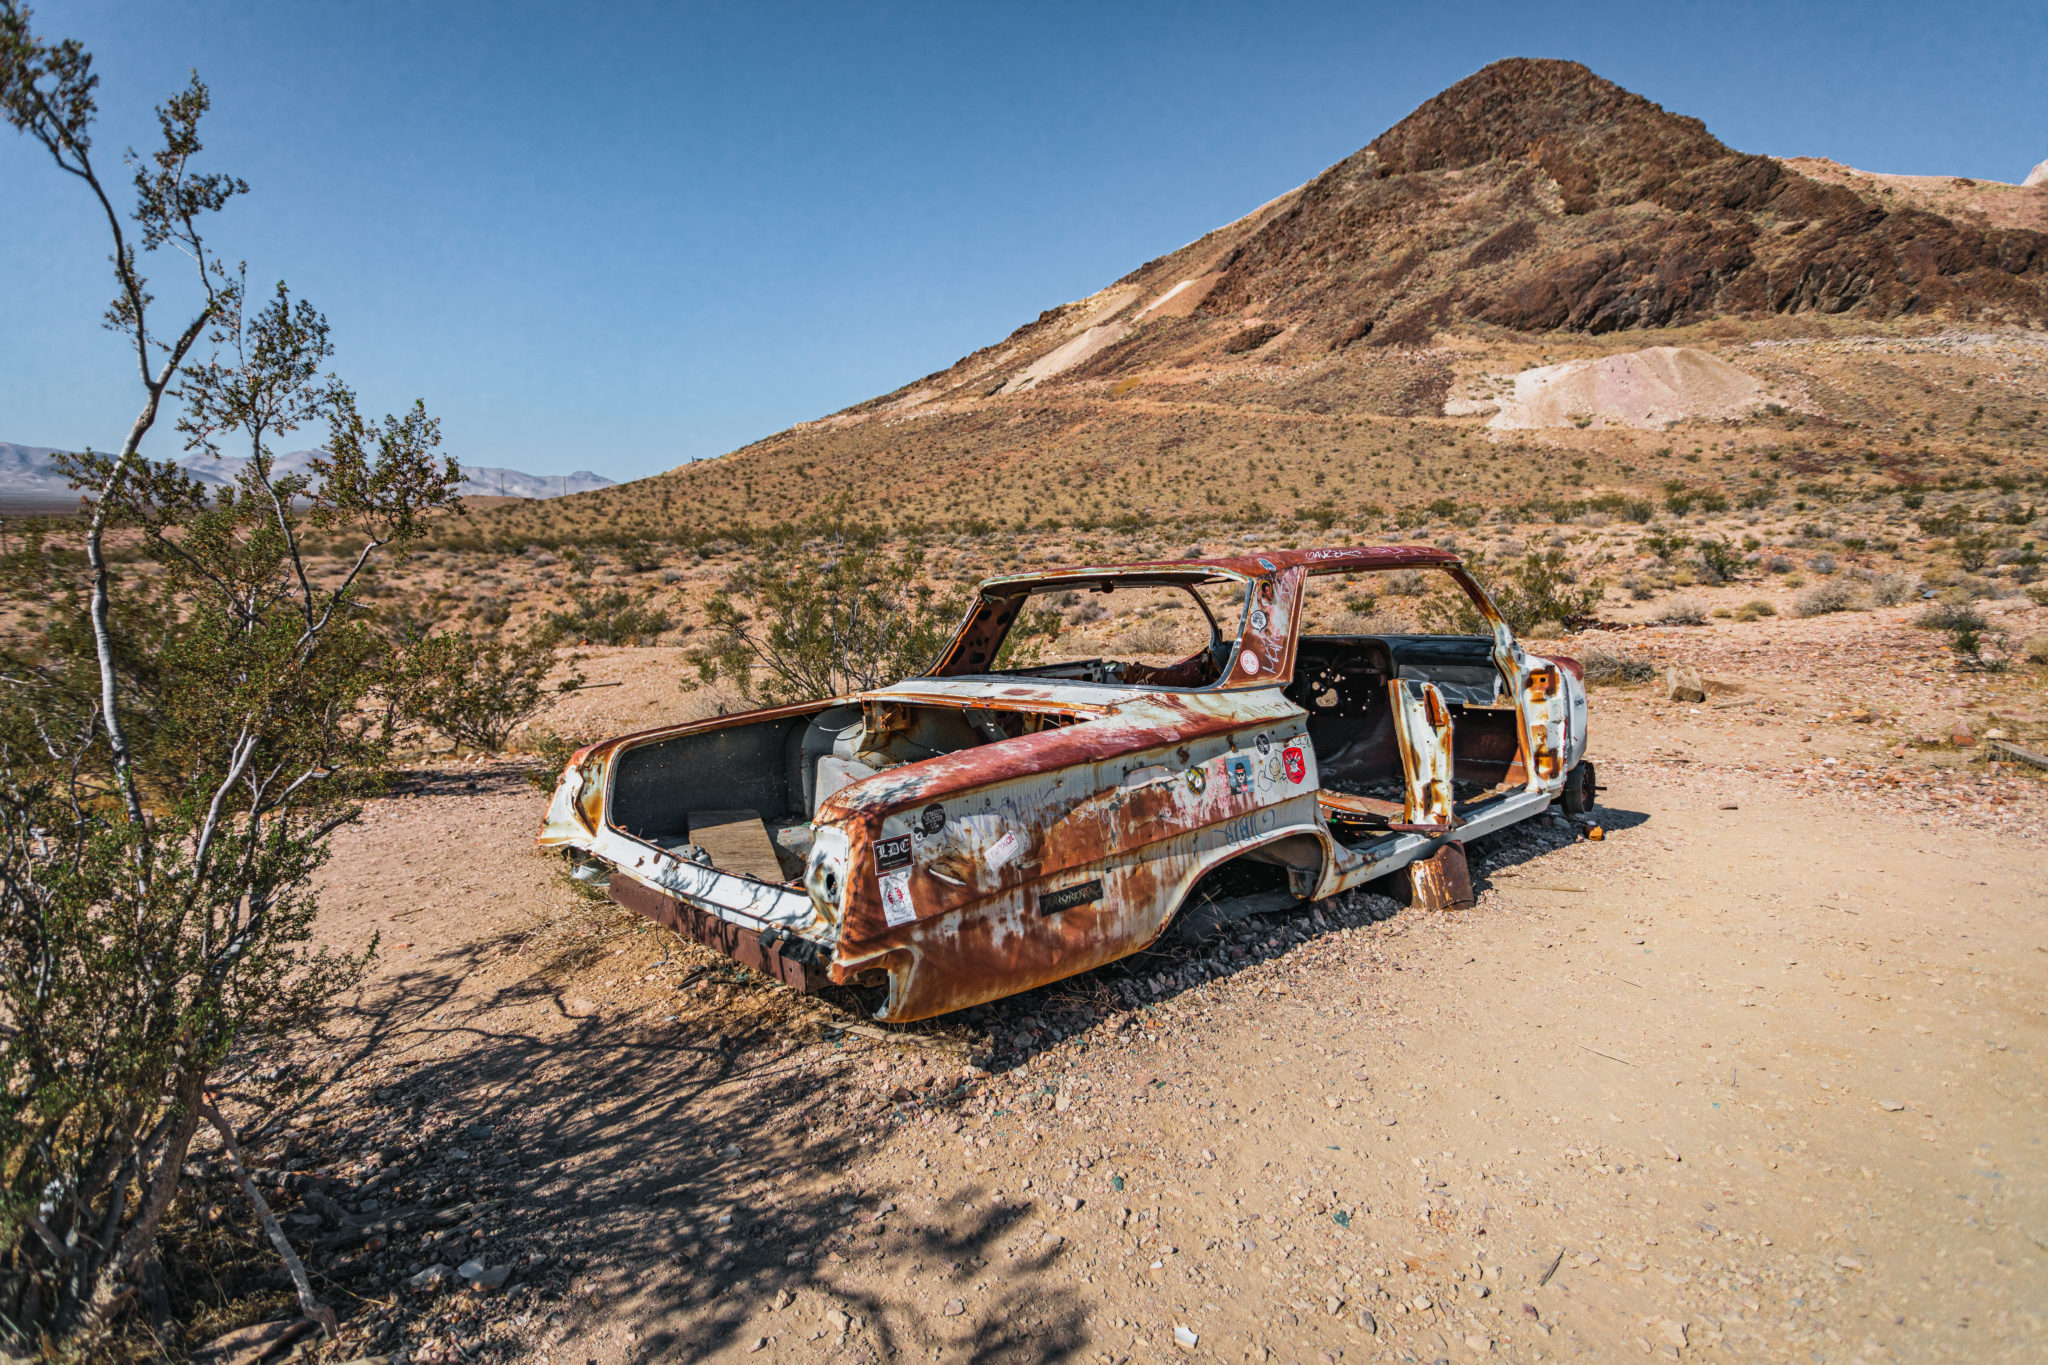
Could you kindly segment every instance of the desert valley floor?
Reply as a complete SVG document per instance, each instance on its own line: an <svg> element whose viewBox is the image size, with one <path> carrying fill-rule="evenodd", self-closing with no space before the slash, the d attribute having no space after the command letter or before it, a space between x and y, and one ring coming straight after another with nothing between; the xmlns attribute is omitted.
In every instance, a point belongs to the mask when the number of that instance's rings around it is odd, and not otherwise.
<svg viewBox="0 0 2048 1365"><path fill-rule="evenodd" d="M1000 1005L902 1030L867 1024L846 999L798 998L571 889L531 845L543 798L501 761L424 766L339 838L323 889L322 938L349 947L382 936L376 975L304 1066L320 1084L263 1159L277 1188L324 1190L343 1228L310 1235L314 1268L348 1324L328 1357L621 1363L661 1360L1518 1361L1577 1359L2025 1361L2048 1349L2048 1078L2048 783L1946 740L1958 724L2038 726L2048 705L2032 675L1962 676L1900 609L1634 634L1708 676L1711 699L1688 707L1648 687L1595 689L1592 752L1601 762L1600 840L1558 815L1475 846L1476 911L1432 916L1368 895L1325 904L1196 948L1174 946ZM669 650L599 651L587 671L626 685L574 696L577 730L632 729L703 704L674 690ZM466 1261L510 1271L495 1291L463 1290L448 1270ZM2039 631L2048 609L2018 606L2009 625Z"/></svg>

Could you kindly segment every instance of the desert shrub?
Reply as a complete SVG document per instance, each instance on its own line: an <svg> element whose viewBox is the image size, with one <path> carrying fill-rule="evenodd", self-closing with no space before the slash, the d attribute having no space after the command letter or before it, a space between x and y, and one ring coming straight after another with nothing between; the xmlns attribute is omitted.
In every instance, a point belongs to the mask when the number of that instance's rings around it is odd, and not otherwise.
<svg viewBox="0 0 2048 1365"><path fill-rule="evenodd" d="M1704 625L1708 618L1707 610L1698 600L1687 597L1672 597L1650 618L1655 624L1686 626Z"/></svg>
<svg viewBox="0 0 2048 1365"><path fill-rule="evenodd" d="M2038 606L2048 606L2048 586L2030 586L2025 589L2025 595Z"/></svg>
<svg viewBox="0 0 2048 1365"><path fill-rule="evenodd" d="M1949 647L1964 668L1993 672L2002 671L2008 664L2012 655L2008 633L1990 624L1984 616L1967 603L1940 602L1931 605L1916 618L1914 625L1947 634Z"/></svg>
<svg viewBox="0 0 2048 1365"><path fill-rule="evenodd" d="M1885 574L1875 578L1868 587L1873 604L1882 607L1896 606L1907 600L1914 591L1911 581L1902 574Z"/></svg>
<svg viewBox="0 0 2048 1365"><path fill-rule="evenodd" d="M1489 587L1489 595L1513 632L1530 635L1543 625L1551 632L1566 630L1594 614L1605 588L1599 581L1583 584L1560 548L1526 554L1518 565L1505 569ZM1434 595L1422 604L1422 619L1431 629L1477 634L1488 629L1483 618L1462 591Z"/></svg>
<svg viewBox="0 0 2048 1365"><path fill-rule="evenodd" d="M1703 539L1694 546L1695 559L1704 579L1711 583L1722 583L1737 576L1742 566L1742 557L1739 550L1719 539Z"/></svg>
<svg viewBox="0 0 2048 1365"><path fill-rule="evenodd" d="M1658 530L1647 534L1642 538L1641 545L1660 560L1668 563L1674 555L1692 543L1692 538L1682 533Z"/></svg>
<svg viewBox="0 0 2048 1365"><path fill-rule="evenodd" d="M1602 646L1585 651L1580 656L1584 679L1588 684L1631 685L1652 681L1657 673L1656 667L1646 660L1617 652Z"/></svg>
<svg viewBox="0 0 2048 1365"><path fill-rule="evenodd" d="M1705 515L1720 515L1729 509L1729 500L1725 494L1717 490L1708 489L1697 492L1693 500L1695 510Z"/></svg>
<svg viewBox="0 0 2048 1365"><path fill-rule="evenodd" d="M1385 595L1413 597L1421 596L1428 592L1429 585L1423 574L1414 570L1394 570L1385 575L1380 585Z"/></svg>
<svg viewBox="0 0 2048 1365"><path fill-rule="evenodd" d="M651 594L633 594L623 589L600 591L571 589L571 610L547 613L547 624L562 637L586 645L628 645L651 644L674 624L667 612L651 604Z"/></svg>
<svg viewBox="0 0 2048 1365"><path fill-rule="evenodd" d="M1749 622L1769 617L1775 617L1777 613L1774 605L1765 599L1754 599L1737 608L1732 617L1739 622Z"/></svg>
<svg viewBox="0 0 2048 1365"><path fill-rule="evenodd" d="M888 685L931 665L961 619L964 604L924 583L924 553L915 545L888 556L871 540L835 540L819 552L778 553L740 571L707 606L708 626L715 642L691 656L704 683L723 679L749 700L773 704L837 696ZM1004 646L1005 655L1056 635L1063 624L1057 611L1043 610L1014 624Z"/></svg>
<svg viewBox="0 0 2048 1365"><path fill-rule="evenodd" d="M1639 602L1653 600L1656 591L1647 583L1632 578L1624 581L1624 586L1628 592L1631 600Z"/></svg>
<svg viewBox="0 0 2048 1365"><path fill-rule="evenodd" d="M1958 566L1971 574L1984 569L1991 559L1994 547L1990 536L1977 533L1959 533L1953 537L1950 548Z"/></svg>
<svg viewBox="0 0 2048 1365"><path fill-rule="evenodd" d="M581 742L549 730L529 730L522 739L532 761L525 767L524 776L529 785L542 792L553 792L572 755L581 747Z"/></svg>
<svg viewBox="0 0 2048 1365"><path fill-rule="evenodd" d="M583 675L574 669L552 686L545 681L561 660L559 632L544 627L516 637L500 632L449 631L430 635L412 644L387 684L396 714L409 723L433 729L455 742L493 753L501 751L514 730L540 712L555 695L574 690L583 683Z"/></svg>
<svg viewBox="0 0 2048 1365"><path fill-rule="evenodd" d="M635 573L644 573L660 568L665 560L665 547L655 545L645 540L632 540L619 545L618 552L621 564L629 571Z"/></svg>
<svg viewBox="0 0 2048 1365"><path fill-rule="evenodd" d="M0 559L0 599L10 626L0 652L0 1014L0 1359L54 1361L182 1356L174 1337L147 1351L109 1350L105 1334L122 1311L140 1303L169 1318L158 1231L183 1189L201 1123L238 1151L222 1095L278 1124L313 1077L281 1061L339 995L360 980L376 946L341 952L315 944L316 880L336 828L357 818L393 756L368 698L385 644L356 600L366 562L415 541L462 480L424 407L371 422L329 367L328 321L282 285L253 297L204 237L209 217L248 188L197 163L210 93L197 76L157 109L163 144L131 158L133 195L101 180L93 161L97 74L81 46L37 38L22 4L0 2L0 115L91 191L110 231L113 302L103 318L138 363L137 413L118 452L58 456L59 466L92 508L64 529L61 554L38 531L11 536ZM188 449L248 457L227 489L208 489L176 462L148 460L138 451L169 399ZM273 446L322 427L315 479L277 471ZM340 575L304 572L307 532L361 547ZM334 1333L335 1319L272 1224L300 1310ZM146 278L144 263L165 246L178 262L179 288ZM106 551L139 544L160 572L119 571ZM268 1220L268 1204L236 1154L245 1206ZM55 245L39 268L69 269Z"/></svg>
<svg viewBox="0 0 2048 1365"><path fill-rule="evenodd" d="M1812 572L1824 576L1834 575L1838 570L1839 564L1832 554L1821 553L1809 557L1807 566Z"/></svg>
<svg viewBox="0 0 2048 1365"><path fill-rule="evenodd" d="M1764 557L1761 564L1765 571L1774 574L1787 574L1792 572L1796 566L1793 560L1781 553Z"/></svg>
<svg viewBox="0 0 2048 1365"><path fill-rule="evenodd" d="M2020 647L2019 654L2028 663L2039 665L2048 665L2048 632L2032 636Z"/></svg>
<svg viewBox="0 0 2048 1365"><path fill-rule="evenodd" d="M1622 519L1635 524L1643 524L1648 522L1655 513L1654 505L1647 500L1635 499L1626 502L1621 509Z"/></svg>
<svg viewBox="0 0 2048 1365"><path fill-rule="evenodd" d="M1862 599L1854 587L1846 582L1830 580L1818 584L1798 594L1793 603L1791 613L1794 617L1806 618L1862 609Z"/></svg>

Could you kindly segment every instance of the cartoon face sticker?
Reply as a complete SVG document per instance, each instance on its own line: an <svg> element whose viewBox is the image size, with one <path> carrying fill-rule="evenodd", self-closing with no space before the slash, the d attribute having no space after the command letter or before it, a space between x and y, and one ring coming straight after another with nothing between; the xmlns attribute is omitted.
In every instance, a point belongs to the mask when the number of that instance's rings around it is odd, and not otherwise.
<svg viewBox="0 0 2048 1365"><path fill-rule="evenodd" d="M1263 732L1255 737L1255 744L1262 756L1270 751L1272 744L1271 737Z"/></svg>
<svg viewBox="0 0 2048 1365"><path fill-rule="evenodd" d="M1264 631L1267 627L1269 618L1264 610L1255 608L1250 614L1249 621L1251 628L1256 631Z"/></svg>
<svg viewBox="0 0 2048 1365"><path fill-rule="evenodd" d="M1252 791L1254 778L1251 756L1243 754L1231 754L1226 757L1226 767L1229 789L1234 795Z"/></svg>
<svg viewBox="0 0 2048 1365"><path fill-rule="evenodd" d="M1282 758L1287 779L1290 783L1300 785L1306 778L1306 760L1304 751L1299 745L1287 745L1282 752Z"/></svg>
<svg viewBox="0 0 2048 1365"><path fill-rule="evenodd" d="M1192 767L1186 774L1186 781L1189 788L1196 795L1200 795L1206 790L1206 773L1202 767Z"/></svg>

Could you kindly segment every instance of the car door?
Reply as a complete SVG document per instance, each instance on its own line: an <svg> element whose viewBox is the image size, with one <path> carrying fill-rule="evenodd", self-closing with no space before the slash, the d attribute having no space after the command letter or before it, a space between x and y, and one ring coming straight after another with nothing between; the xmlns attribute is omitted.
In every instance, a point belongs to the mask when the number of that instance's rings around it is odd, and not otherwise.
<svg viewBox="0 0 2048 1365"><path fill-rule="evenodd" d="M1434 684L1422 680L1396 678L1387 682L1405 779L1404 824L1411 827L1448 831L1453 821L1453 733L1450 709Z"/></svg>

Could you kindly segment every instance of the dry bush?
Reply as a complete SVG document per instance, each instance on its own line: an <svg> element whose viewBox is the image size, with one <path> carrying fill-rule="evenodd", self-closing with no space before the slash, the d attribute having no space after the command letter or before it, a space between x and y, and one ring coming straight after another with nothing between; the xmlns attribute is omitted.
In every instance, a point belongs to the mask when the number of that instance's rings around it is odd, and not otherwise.
<svg viewBox="0 0 2048 1365"><path fill-rule="evenodd" d="M1870 585L1869 590L1872 602L1878 607L1889 607L1898 605L1909 599L1914 591L1914 586L1905 575L1893 573L1877 577Z"/></svg>
<svg viewBox="0 0 2048 1365"><path fill-rule="evenodd" d="M1849 583L1830 579L1800 593L1793 602L1792 613L1795 617L1808 618L1829 614L1865 609L1865 605L1859 593Z"/></svg>
<svg viewBox="0 0 2048 1365"><path fill-rule="evenodd" d="M1658 675L1655 666L1646 660L1616 652L1604 647L1596 647L1583 653L1579 658L1585 682L1591 684L1632 685L1651 681Z"/></svg>
<svg viewBox="0 0 2048 1365"><path fill-rule="evenodd" d="M2022 657L2029 663L2040 665L2048 665L2048 632L2031 637L2022 647Z"/></svg>
<svg viewBox="0 0 2048 1365"><path fill-rule="evenodd" d="M1777 613L1774 605L1766 599L1755 599L1742 605L1733 612L1733 619L1739 622L1749 622L1768 617L1775 617Z"/></svg>
<svg viewBox="0 0 2048 1365"><path fill-rule="evenodd" d="M1709 617L1705 606L1695 599L1687 597L1675 597L1666 601L1650 619L1655 624L1682 626L1693 626L1704 625Z"/></svg>

